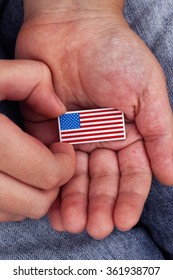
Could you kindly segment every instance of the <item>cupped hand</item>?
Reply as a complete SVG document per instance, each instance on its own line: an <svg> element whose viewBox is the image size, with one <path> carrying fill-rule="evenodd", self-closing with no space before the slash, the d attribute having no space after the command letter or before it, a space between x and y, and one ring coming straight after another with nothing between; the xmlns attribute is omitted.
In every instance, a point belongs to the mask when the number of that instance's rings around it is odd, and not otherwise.
<svg viewBox="0 0 173 280"><path fill-rule="evenodd" d="M53 143L49 149L38 140L24 132L4 115L0 113L0 125L1 129L0 140L0 222L11 221L17 221L22 220L27 217L37 219L45 215L56 198L59 192L59 187L66 182L72 177L75 170L75 156L73 148L69 145L59 144ZM14 100L22 101L25 106L27 115L27 109L33 112L32 117L32 121L39 122L48 118L54 118L57 114L61 114L65 110L64 106L60 104L53 89L50 71L44 63L30 61L18 60L14 61L0 60L0 100Z"/></svg>
<svg viewBox="0 0 173 280"><path fill-rule="evenodd" d="M26 19L19 34L16 50L17 57L37 59L46 63L51 70L56 91L59 97L66 106L68 110L104 107L111 107L124 111L126 120L127 139L122 141L82 145L76 145L77 165L77 173L61 190L61 198L52 205L50 212L50 219L54 228L60 231L65 230L72 232L79 232L85 228L91 236L98 239L103 238L109 234L115 226L121 230L128 230L138 222L150 188L151 180L151 170L161 183L169 185L173 184L173 130L172 113L168 99L164 75L160 66L148 48L129 27L123 16L122 11L114 7L114 9L104 10L98 9L86 11L74 11L57 10L46 13L36 14ZM26 122L26 127L30 133L48 145L57 139L56 125L53 121L48 123L36 124ZM51 137L45 136L45 130Z"/></svg>

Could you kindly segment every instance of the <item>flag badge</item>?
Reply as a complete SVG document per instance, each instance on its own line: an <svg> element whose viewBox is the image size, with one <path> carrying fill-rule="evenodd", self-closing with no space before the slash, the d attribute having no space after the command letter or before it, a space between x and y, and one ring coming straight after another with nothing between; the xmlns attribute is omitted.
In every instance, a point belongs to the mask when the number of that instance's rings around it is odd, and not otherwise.
<svg viewBox="0 0 173 280"><path fill-rule="evenodd" d="M103 108L101 109L94 109L68 112L58 118L60 143L61 142L73 144L77 144L97 142L110 141L118 140L122 140L126 139L124 118L124 114L122 112L112 108Z"/></svg>

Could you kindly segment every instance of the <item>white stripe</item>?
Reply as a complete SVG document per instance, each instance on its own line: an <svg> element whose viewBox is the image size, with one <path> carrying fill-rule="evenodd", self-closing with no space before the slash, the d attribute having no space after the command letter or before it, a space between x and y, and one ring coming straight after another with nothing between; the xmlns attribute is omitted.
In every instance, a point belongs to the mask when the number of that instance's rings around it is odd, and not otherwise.
<svg viewBox="0 0 173 280"><path fill-rule="evenodd" d="M122 116L122 112L120 111L110 111L108 112L97 112L93 113L95 112L91 113L80 114L81 117L86 117L84 116L88 117L86 116L92 116L99 115L99 116L107 114L105 115L113 115L114 116L118 113L120 117L120 113Z"/></svg>
<svg viewBox="0 0 173 280"><path fill-rule="evenodd" d="M109 120L109 122L106 120L106 121L91 122L89 122L82 123L82 120L81 122L81 127L87 125L103 124L107 124L108 123L108 126L110 122L111 123L116 123L122 121L120 120Z"/></svg>
<svg viewBox="0 0 173 280"><path fill-rule="evenodd" d="M80 123L81 122L89 120L93 121L98 119L99 121L100 117L101 116L98 116L94 118L90 118L88 117L80 119ZM102 118L106 120L107 119L114 118L116 120L118 117L120 122L120 117L122 121L122 116L118 116L112 115L114 116L110 115L112 116L105 116Z"/></svg>

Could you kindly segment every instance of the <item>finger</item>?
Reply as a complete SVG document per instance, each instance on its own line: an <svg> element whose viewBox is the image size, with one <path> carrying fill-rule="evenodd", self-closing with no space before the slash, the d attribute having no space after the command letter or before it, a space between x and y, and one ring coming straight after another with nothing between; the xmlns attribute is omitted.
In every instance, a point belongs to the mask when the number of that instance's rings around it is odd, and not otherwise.
<svg viewBox="0 0 173 280"><path fill-rule="evenodd" d="M146 155L145 149L142 141L138 141L118 152L118 158L120 170L121 175L120 182L119 192L114 212L114 219L116 227L120 230L125 231L131 229L138 221L142 212L144 205L150 189L152 176L148 159Z"/></svg>
<svg viewBox="0 0 173 280"><path fill-rule="evenodd" d="M33 110L42 115L51 118L56 117L56 116L65 112L65 108L55 93L52 84L52 80L50 72L47 66L41 62L22 60L0 60L0 88L1 86L0 100L6 100L25 101Z"/></svg>
<svg viewBox="0 0 173 280"><path fill-rule="evenodd" d="M86 226L87 218L88 193L89 178L88 175L88 155L85 153L78 151L76 152L77 162L77 169L75 174L73 178L64 186L63 187L61 191L61 214L62 218L63 226L67 231L74 233L78 233L84 230Z"/></svg>
<svg viewBox="0 0 173 280"><path fill-rule="evenodd" d="M169 102L165 83L162 72L157 72L153 69L151 79L146 92L143 93L143 103L136 118L136 123L139 131L144 138L146 150L149 158L152 170L157 179L164 184L169 185L173 185L173 120L172 111Z"/></svg>
<svg viewBox="0 0 173 280"><path fill-rule="evenodd" d="M51 151L47 148L40 142L34 138L25 133L13 123L9 119L2 115L0 115L1 130L0 145L0 155L1 159L0 164L0 170L17 179L23 182L36 187L44 189L49 189L57 187L62 185L68 181L73 175L75 171L76 163L75 154L73 149L71 145L66 145L58 143L51 147Z"/></svg>
<svg viewBox="0 0 173 280"><path fill-rule="evenodd" d="M33 136L39 140L44 144L48 146L49 146L53 143L58 141L59 139L58 127L58 123L57 118L56 119L48 120L40 122L37 123L37 122L24 121L24 125L26 132ZM46 134L45 132L46 130Z"/></svg>
<svg viewBox="0 0 173 280"><path fill-rule="evenodd" d="M58 197L55 201L50 208L48 214L49 220L51 225L53 229L59 232L61 232L65 231L65 229L63 225L61 211L61 206L60 193Z"/></svg>
<svg viewBox="0 0 173 280"><path fill-rule="evenodd" d="M113 211L118 191L119 179L119 170L116 153L110 150L103 149L99 149L92 152L90 157L89 168L90 175L91 179L89 193L89 206L88 215L87 230L90 235L96 239L101 239L105 237L112 232L114 227L113 216Z"/></svg>
<svg viewBox="0 0 173 280"><path fill-rule="evenodd" d="M54 201L57 196L58 192L57 190L45 191L40 190L33 187L25 184L3 173L0 173L0 213L4 212L11 216L22 217L26 217L36 219L43 217L48 211L51 205Z"/></svg>

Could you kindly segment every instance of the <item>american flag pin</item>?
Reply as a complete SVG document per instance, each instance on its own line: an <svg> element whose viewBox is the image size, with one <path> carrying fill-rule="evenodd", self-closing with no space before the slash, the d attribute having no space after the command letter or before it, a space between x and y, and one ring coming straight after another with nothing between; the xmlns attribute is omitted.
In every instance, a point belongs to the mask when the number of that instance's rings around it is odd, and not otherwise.
<svg viewBox="0 0 173 280"><path fill-rule="evenodd" d="M125 128L124 115L121 111L111 108L103 108L99 109L94 109L68 112L58 118L60 143L61 142L73 144L78 144L98 142L120 140L125 140L126 138Z"/></svg>

